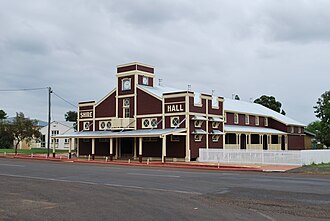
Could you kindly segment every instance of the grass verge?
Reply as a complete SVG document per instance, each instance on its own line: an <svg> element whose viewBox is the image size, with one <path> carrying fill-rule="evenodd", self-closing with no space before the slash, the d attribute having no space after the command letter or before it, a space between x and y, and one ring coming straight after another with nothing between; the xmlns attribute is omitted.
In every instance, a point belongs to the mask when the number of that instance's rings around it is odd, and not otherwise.
<svg viewBox="0 0 330 221"><path fill-rule="evenodd" d="M294 173L300 173L317 174L326 174L330 175L330 163L322 163L320 164L316 164L306 165L299 168L294 169L287 172Z"/></svg>
<svg viewBox="0 0 330 221"><path fill-rule="evenodd" d="M21 150L19 149L18 148L17 153L22 154L47 154L47 149L39 148L33 148L29 150L27 149L23 149ZM0 149L0 154L7 153L15 153L15 149ZM68 153L68 150L56 150L56 153ZM50 149L50 153L52 153L52 149Z"/></svg>

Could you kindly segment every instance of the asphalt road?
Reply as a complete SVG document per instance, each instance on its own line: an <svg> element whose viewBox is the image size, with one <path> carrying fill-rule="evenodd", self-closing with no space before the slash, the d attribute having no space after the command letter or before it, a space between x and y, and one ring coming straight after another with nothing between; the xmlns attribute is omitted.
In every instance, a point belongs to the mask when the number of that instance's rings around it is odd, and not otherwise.
<svg viewBox="0 0 330 221"><path fill-rule="evenodd" d="M89 164L84 164L27 160L5 159L1 158L0 163L0 220L255 220L330 220L330 176L311 176L292 174L269 174L246 172L225 172L198 170L168 169Z"/></svg>

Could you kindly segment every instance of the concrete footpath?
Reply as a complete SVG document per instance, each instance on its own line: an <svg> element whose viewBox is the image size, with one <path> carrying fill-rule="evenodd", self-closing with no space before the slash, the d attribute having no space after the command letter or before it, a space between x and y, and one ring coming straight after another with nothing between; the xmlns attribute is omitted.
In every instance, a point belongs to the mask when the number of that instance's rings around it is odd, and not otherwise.
<svg viewBox="0 0 330 221"><path fill-rule="evenodd" d="M196 162L170 162L162 163L158 161L143 161L141 164L139 161L131 160L116 160L110 161L105 158L98 158L94 160L83 158L72 157L71 159L68 159L67 154L57 154L55 159L51 155L48 159L46 154L33 154L35 155L19 154L16 155L12 154L4 154L0 156L0 158L13 158L18 159L41 160L50 161L79 163L102 164L117 165L136 166L153 167L172 168L195 169L211 170L228 171L243 171L266 172L284 172L292 169L300 167L298 166L276 165L263 165L229 164L204 163Z"/></svg>

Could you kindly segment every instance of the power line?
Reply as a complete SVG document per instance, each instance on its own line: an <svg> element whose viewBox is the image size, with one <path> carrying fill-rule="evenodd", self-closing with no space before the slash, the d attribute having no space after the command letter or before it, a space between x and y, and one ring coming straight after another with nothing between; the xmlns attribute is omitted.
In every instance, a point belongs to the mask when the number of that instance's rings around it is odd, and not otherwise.
<svg viewBox="0 0 330 221"><path fill-rule="evenodd" d="M31 88L15 89L0 89L0 92L12 92L27 91L40 90L44 90L49 88L47 87L43 87L41 88Z"/></svg>
<svg viewBox="0 0 330 221"><path fill-rule="evenodd" d="M70 102L59 95L57 94L53 91L52 92L55 96L59 98L68 104L76 108L78 108L78 107Z"/></svg>

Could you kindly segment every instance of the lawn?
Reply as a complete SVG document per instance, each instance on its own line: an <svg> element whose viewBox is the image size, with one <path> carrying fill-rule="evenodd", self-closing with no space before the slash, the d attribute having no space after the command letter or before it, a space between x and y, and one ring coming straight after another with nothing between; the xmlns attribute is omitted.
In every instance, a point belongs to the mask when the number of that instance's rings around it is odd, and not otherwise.
<svg viewBox="0 0 330 221"><path fill-rule="evenodd" d="M45 154L47 153L47 149L37 148L33 148L29 150L23 149L25 150L22 150L18 149L17 152L21 154L32 154L30 153L37 154ZM0 149L0 154L5 153L15 153L15 150L13 149ZM68 150L56 150L56 153L68 153ZM50 153L52 153L52 149L50 149Z"/></svg>
<svg viewBox="0 0 330 221"><path fill-rule="evenodd" d="M302 167L295 169L289 171L289 172L298 173L302 173L319 174L330 174L330 163L323 163L319 164L316 164L306 165Z"/></svg>

